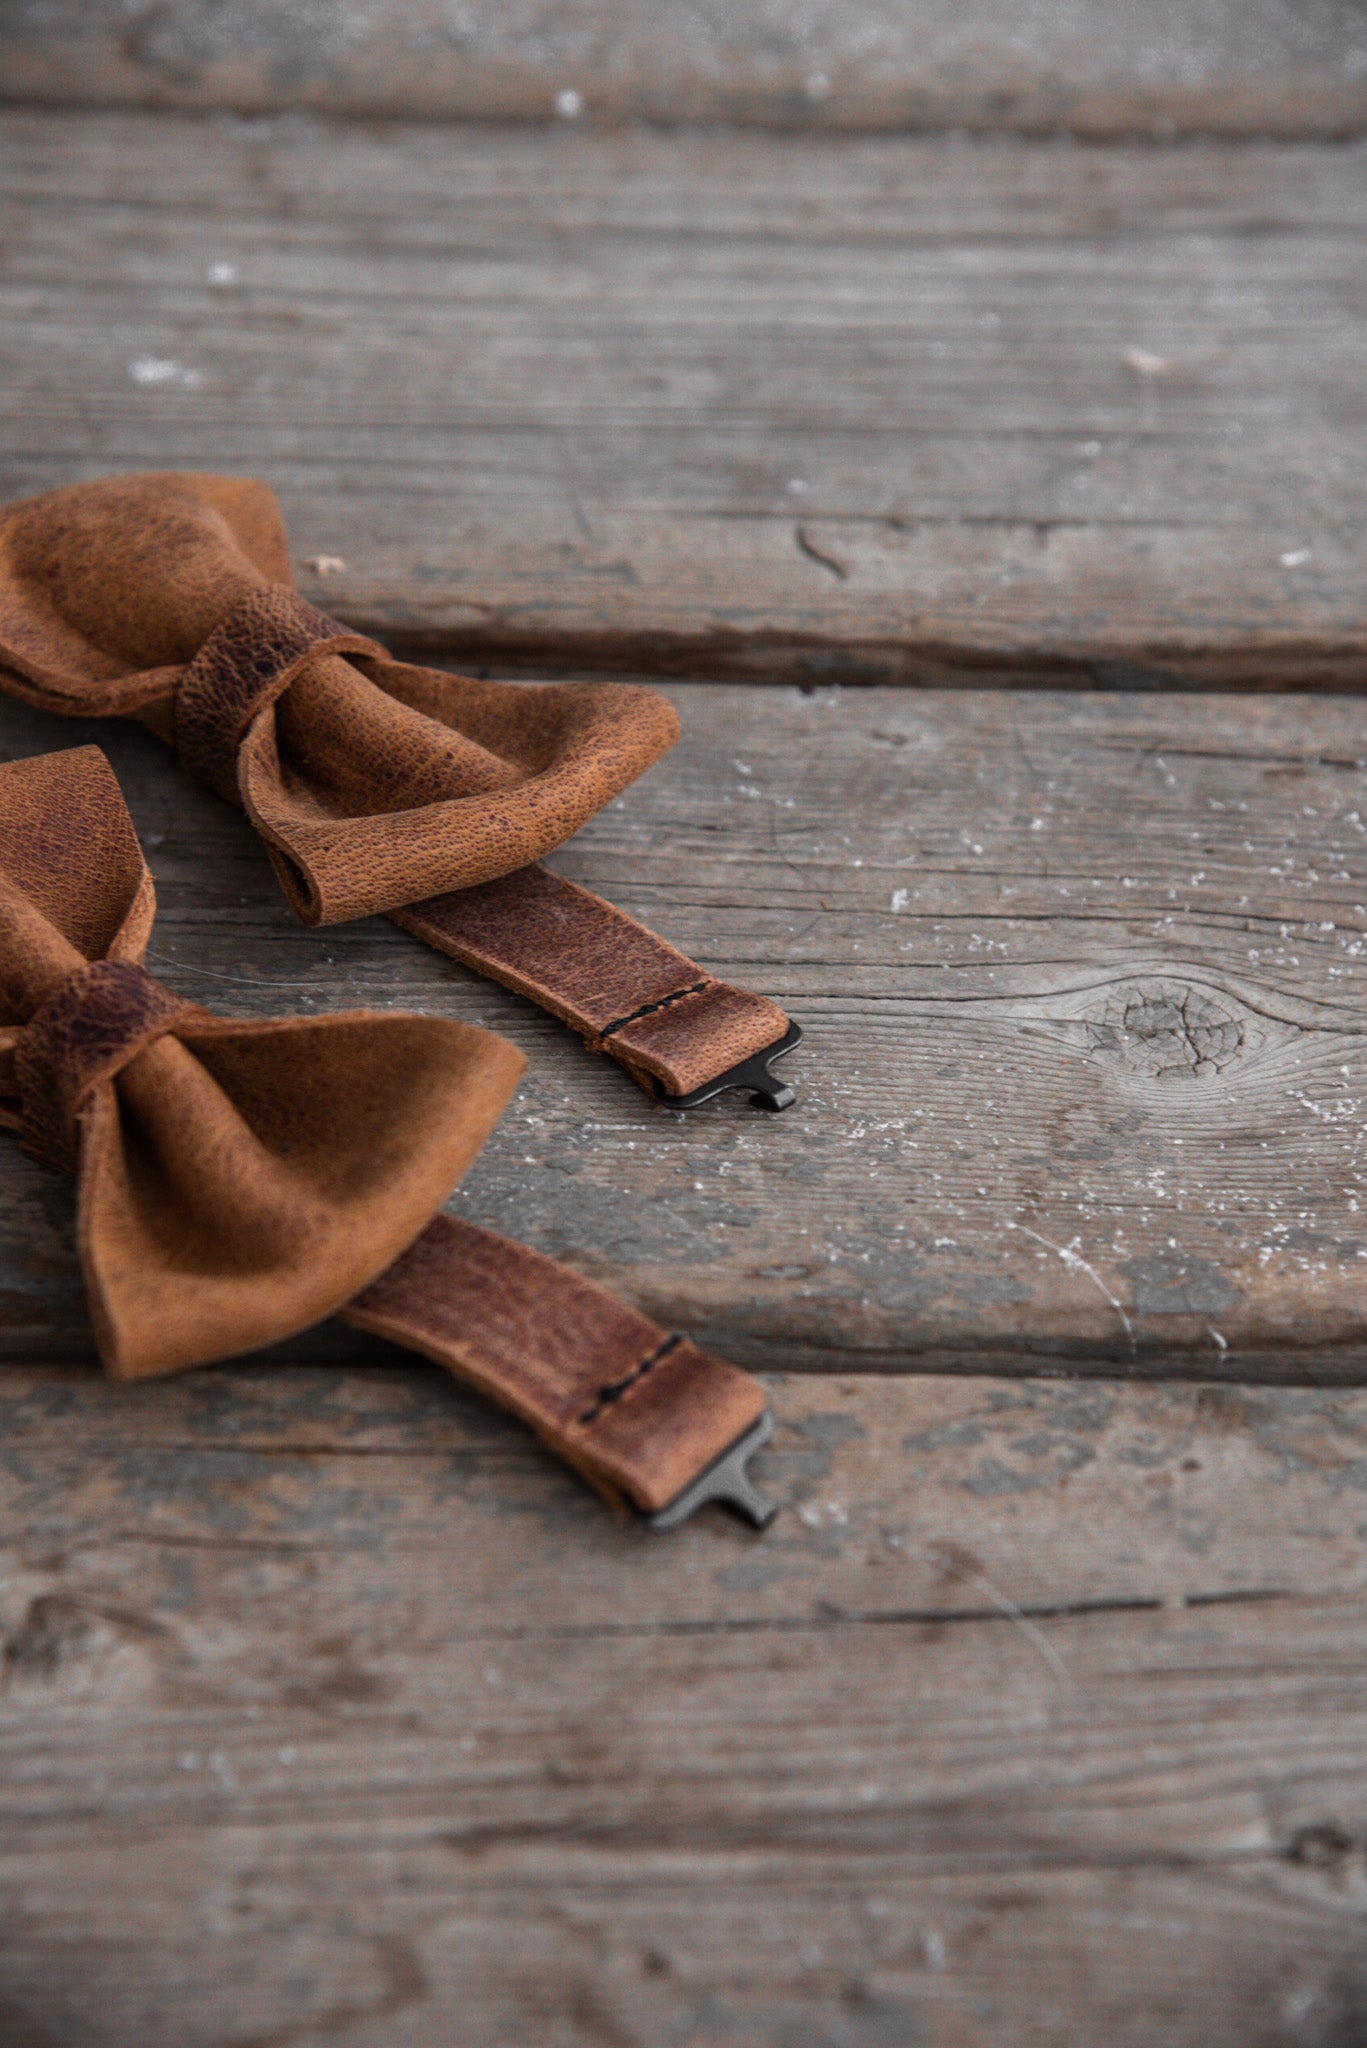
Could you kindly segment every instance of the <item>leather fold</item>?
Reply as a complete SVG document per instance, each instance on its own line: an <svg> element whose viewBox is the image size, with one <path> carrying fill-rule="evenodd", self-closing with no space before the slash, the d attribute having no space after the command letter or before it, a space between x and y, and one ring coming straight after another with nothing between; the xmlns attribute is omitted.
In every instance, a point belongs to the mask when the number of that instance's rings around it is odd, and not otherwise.
<svg viewBox="0 0 1367 2048"><path fill-rule="evenodd" d="M561 844L675 743L679 721L666 699L643 687L613 682L523 685L456 676L395 661L378 644L327 619L296 592L283 520L275 495L261 482L191 473L156 473L80 483L9 507L0 517L0 663L6 689L45 710L93 716L135 714L174 744L191 772L243 806L264 839L288 899L309 924L329 924L483 884L530 865Z"/></svg>

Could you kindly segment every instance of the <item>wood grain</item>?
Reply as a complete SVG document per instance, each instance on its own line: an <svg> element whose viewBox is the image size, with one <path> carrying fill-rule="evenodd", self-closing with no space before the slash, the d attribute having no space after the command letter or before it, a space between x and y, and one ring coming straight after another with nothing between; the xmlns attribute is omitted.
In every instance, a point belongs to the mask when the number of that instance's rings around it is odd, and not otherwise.
<svg viewBox="0 0 1367 2048"><path fill-rule="evenodd" d="M1367 110L1367 47L1359 11L1345 0L1155 0L1141 9L1116 0L1024 5L982 0L969 12L947 0L865 0L778 6L751 0L512 0L479 10L459 0L369 0L363 9L301 8L284 0L189 0L128 6L124 0L18 0L0 25L0 82L11 95L70 102L312 109L363 115L549 121L562 108L589 119L749 123L797 130L962 128L1085 133L1330 135L1361 132Z"/></svg>
<svg viewBox="0 0 1367 2048"><path fill-rule="evenodd" d="M211 467L266 476L284 497L308 594L343 619L411 649L559 670L578 665L791 680L1359 686L1365 651L1357 542L1364 518L1362 176L1356 148L1203 145L1165 150L1040 143L581 133L24 111L6 116L0 489L7 498L122 468ZM325 555L347 566L323 578L303 565Z"/></svg>
<svg viewBox="0 0 1367 2048"><path fill-rule="evenodd" d="M764 1466L786 1509L762 1539L710 1511L673 1540L617 1526L516 1429L413 1361L353 1370L223 1368L155 1386L115 1388L76 1368L0 1372L4 1514L0 2000L7 2043L158 2048L486 2043L940 2048L1041 2039L1203 2048L1352 2042L1364 2020L1364 1627L1361 1489L1364 1395L952 1381L793 1381L775 1389L783 1426Z"/></svg>
<svg viewBox="0 0 1367 2048"><path fill-rule="evenodd" d="M6 701L0 713L0 749L14 756L94 738L114 759L162 891L152 966L169 984L233 1016L394 1004L484 1021L524 1046L532 1065L515 1103L455 1199L455 1210L566 1259L724 1354L764 1369L1074 1371L1309 1381L1359 1379L1367 1362L1363 1216L1367 890L1363 715L1357 699L771 689L676 685L686 736L677 751L560 851L557 866L652 924L710 970L778 999L809 1031L790 1067L800 1106L770 1119L733 1097L685 1118L657 1107L547 1017L378 920L311 934L294 921L244 820L190 783L153 739L129 727L48 719ZM88 1357L67 1184L12 1151L0 1198L1 1342L11 1357ZM311 1339L314 1357L363 1357L363 1341L325 1327Z"/></svg>

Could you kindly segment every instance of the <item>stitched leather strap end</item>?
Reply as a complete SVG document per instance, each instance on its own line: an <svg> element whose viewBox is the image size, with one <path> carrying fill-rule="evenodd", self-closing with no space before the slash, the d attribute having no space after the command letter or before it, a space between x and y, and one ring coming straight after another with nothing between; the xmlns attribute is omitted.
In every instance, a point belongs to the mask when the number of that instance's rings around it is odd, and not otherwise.
<svg viewBox="0 0 1367 2048"><path fill-rule="evenodd" d="M652 1097L657 1080L669 1095L686 1095L784 1039L790 1021L776 1003L715 979L674 947L603 899L537 863L485 885L419 902L392 913L397 923L451 957L535 1001L582 1034L591 1048L617 1059Z"/></svg>
<svg viewBox="0 0 1367 2048"><path fill-rule="evenodd" d="M674 1001L622 1025L602 1042L602 1049L623 1064L649 1093L655 1093L650 1083L657 1078L670 1095L686 1095L773 1045L784 1036L790 1021L778 1006L757 994L709 979L701 988L690 990Z"/></svg>
<svg viewBox="0 0 1367 2048"><path fill-rule="evenodd" d="M604 1495L652 1515L666 1508L766 1413L768 1395L756 1379L663 1329L592 1283L523 1245L444 1215L434 1220L411 1247L341 1313L345 1321L425 1354L514 1411Z"/></svg>

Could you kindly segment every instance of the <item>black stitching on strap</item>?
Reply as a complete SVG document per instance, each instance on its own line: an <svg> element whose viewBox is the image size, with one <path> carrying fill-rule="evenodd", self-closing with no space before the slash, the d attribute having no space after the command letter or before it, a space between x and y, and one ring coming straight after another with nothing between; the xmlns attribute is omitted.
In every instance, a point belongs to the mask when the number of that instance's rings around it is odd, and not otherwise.
<svg viewBox="0 0 1367 2048"><path fill-rule="evenodd" d="M646 1016L669 1007L691 995L705 992L713 983L710 978L675 992L655 1002L646 1004L603 1028L600 1037L605 1038Z"/></svg>
<svg viewBox="0 0 1367 2048"><path fill-rule="evenodd" d="M677 1334L666 1337L656 1350L624 1377L601 1388L593 1403L577 1419L581 1425L589 1425L596 1421L604 1411L649 1374L683 1341Z"/></svg>

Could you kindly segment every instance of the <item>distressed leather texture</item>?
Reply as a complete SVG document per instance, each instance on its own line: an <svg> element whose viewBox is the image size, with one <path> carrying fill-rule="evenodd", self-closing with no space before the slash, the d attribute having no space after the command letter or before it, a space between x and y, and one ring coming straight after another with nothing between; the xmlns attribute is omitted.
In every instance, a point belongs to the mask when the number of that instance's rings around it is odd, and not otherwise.
<svg viewBox="0 0 1367 2048"><path fill-rule="evenodd" d="M384 660L383 650L363 636L349 634L296 593L277 585L266 585L234 605L185 669L174 698L173 736L178 756L189 773L228 801L239 802L239 761L243 745L261 714L281 698L308 662L322 656L365 654Z"/></svg>
<svg viewBox="0 0 1367 2048"><path fill-rule="evenodd" d="M761 1417L768 1400L756 1379L664 1330L602 1289L530 1248L443 1214L343 1314L343 1320L421 1352L487 1392L527 1421L545 1441L608 1498L625 1498L646 1513L663 1509Z"/></svg>
<svg viewBox="0 0 1367 2048"><path fill-rule="evenodd" d="M605 1053L622 1063L648 1094L657 1079L670 1094L686 1094L778 1041L789 1028L785 1013L768 999L718 981L668 943L612 905L539 864L488 884L416 904L392 914L397 923L464 964L533 1000L579 1032L592 1050Z"/></svg>
<svg viewBox="0 0 1367 2048"><path fill-rule="evenodd" d="M14 1072L20 1109L20 1131L25 1150L40 1160L74 1174L78 1168L80 1120L98 1086L112 1081L140 1051L179 1027L205 1021L208 1013L162 986L131 960L100 960L73 971L31 1017L14 1051Z"/></svg>
<svg viewBox="0 0 1367 2048"><path fill-rule="evenodd" d="M774 1003L721 983L607 903L550 875L538 863L674 744L679 722L667 700L645 688L617 683L511 685L408 666L320 613L295 591L287 539L276 497L260 482L190 473L104 478L17 504L0 514L0 685L46 711L137 715L174 746L191 774L245 810L265 842L283 890L302 919L318 926L383 910L445 952L527 994L625 1065L643 1087L684 1094L779 1040L789 1021Z"/></svg>
<svg viewBox="0 0 1367 2048"><path fill-rule="evenodd" d="M331 1313L413 1346L514 1409L603 1492L651 1511L667 1504L765 1408L759 1383L665 1332L551 1260L488 1232L435 1215L494 1127L525 1066L521 1054L494 1034L450 1020L389 1012L231 1023L162 987L142 966L156 911L151 878L112 770L96 747L0 765L0 1117L38 1158L77 1174L79 1250L97 1342L108 1371L121 1380L158 1375L284 1340Z"/></svg>

